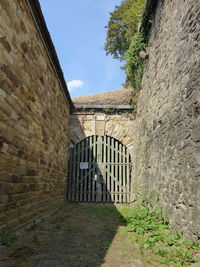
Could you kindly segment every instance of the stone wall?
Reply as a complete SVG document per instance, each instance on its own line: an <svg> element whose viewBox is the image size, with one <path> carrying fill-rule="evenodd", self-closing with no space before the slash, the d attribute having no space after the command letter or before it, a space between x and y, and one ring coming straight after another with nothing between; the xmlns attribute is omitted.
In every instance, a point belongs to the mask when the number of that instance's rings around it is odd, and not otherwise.
<svg viewBox="0 0 200 267"><path fill-rule="evenodd" d="M62 202L65 198L65 194L67 169L69 120L69 102L64 92L54 68L35 23L30 10L25 0L0 0L0 7L0 117L0 229L6 226L14 227L22 225L30 220Z"/></svg>
<svg viewBox="0 0 200 267"><path fill-rule="evenodd" d="M70 138L73 143L77 143L89 136L96 135L104 136L105 135L113 137L118 140L124 145L128 147L130 154L133 150L134 140L133 134L134 124L134 118L132 112L123 112L119 114L114 113L110 114L107 113L103 111L92 111L74 112L71 116L70 134Z"/></svg>
<svg viewBox="0 0 200 267"><path fill-rule="evenodd" d="M200 93L199 89L200 81L200 52L199 48L200 36L200 2L192 0L159 0L154 24L152 28L151 39L149 50L149 58L147 62L143 79L142 90L139 96L138 105L138 110L134 134L136 137L136 143L134 153L134 160L137 164L134 170L134 179L135 185L134 190L143 198L150 199L154 205L161 206L165 215L169 217L172 225L191 237L200 236L200 117Z"/></svg>

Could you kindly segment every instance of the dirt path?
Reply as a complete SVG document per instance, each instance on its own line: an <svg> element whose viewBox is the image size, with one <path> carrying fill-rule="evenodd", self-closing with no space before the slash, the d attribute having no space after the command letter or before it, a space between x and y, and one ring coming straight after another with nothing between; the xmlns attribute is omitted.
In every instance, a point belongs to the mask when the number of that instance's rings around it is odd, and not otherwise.
<svg viewBox="0 0 200 267"><path fill-rule="evenodd" d="M143 264L141 260L141 255L138 246L134 240L133 234L126 231L126 226L120 212L126 212L130 207L123 205L116 207L115 206L91 205L66 204L66 205L50 216L46 217L40 223L35 223L8 248L1 247L1 262L0 266L7 267L80 267L95 267L99 266L106 267L135 267L158 266L154 264L152 265Z"/></svg>

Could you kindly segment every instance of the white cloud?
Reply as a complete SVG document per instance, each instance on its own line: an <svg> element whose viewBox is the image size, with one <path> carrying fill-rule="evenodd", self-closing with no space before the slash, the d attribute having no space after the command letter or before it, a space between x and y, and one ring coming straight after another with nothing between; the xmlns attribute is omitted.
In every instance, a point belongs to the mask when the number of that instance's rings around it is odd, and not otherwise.
<svg viewBox="0 0 200 267"><path fill-rule="evenodd" d="M73 80L69 82L68 81L67 85L70 92L77 88L79 88L83 86L84 84L84 82L80 80Z"/></svg>

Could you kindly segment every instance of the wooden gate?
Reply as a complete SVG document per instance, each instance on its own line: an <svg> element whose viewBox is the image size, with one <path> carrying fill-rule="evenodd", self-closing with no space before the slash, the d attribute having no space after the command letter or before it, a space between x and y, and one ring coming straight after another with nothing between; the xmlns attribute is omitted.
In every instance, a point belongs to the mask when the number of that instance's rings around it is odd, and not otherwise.
<svg viewBox="0 0 200 267"><path fill-rule="evenodd" d="M68 192L67 197L68 201L77 202L106 202L104 203L113 202L130 202L131 186L131 158L127 148L114 138L107 136L90 136L80 142L71 150L69 162L69 169Z"/></svg>

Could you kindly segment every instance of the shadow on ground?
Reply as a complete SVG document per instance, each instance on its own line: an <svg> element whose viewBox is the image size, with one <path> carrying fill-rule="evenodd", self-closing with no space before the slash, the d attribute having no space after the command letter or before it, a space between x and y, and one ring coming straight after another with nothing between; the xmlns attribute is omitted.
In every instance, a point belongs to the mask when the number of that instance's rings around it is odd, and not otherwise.
<svg viewBox="0 0 200 267"><path fill-rule="evenodd" d="M76 267L84 267L111 266L115 267L120 266L143 266L139 261L134 265L131 257L134 253L135 249L133 240L128 240L128 242L124 242L128 235L122 233L125 223L123 218L117 208L113 205L105 205L67 204L61 208L55 213L45 218L39 223L33 222L29 229L12 244L10 248L3 249L1 258L2 262L1 266L8 267ZM114 246L112 250L111 246L114 239ZM122 208L126 208L125 204ZM109 249L112 252L108 253Z"/></svg>

